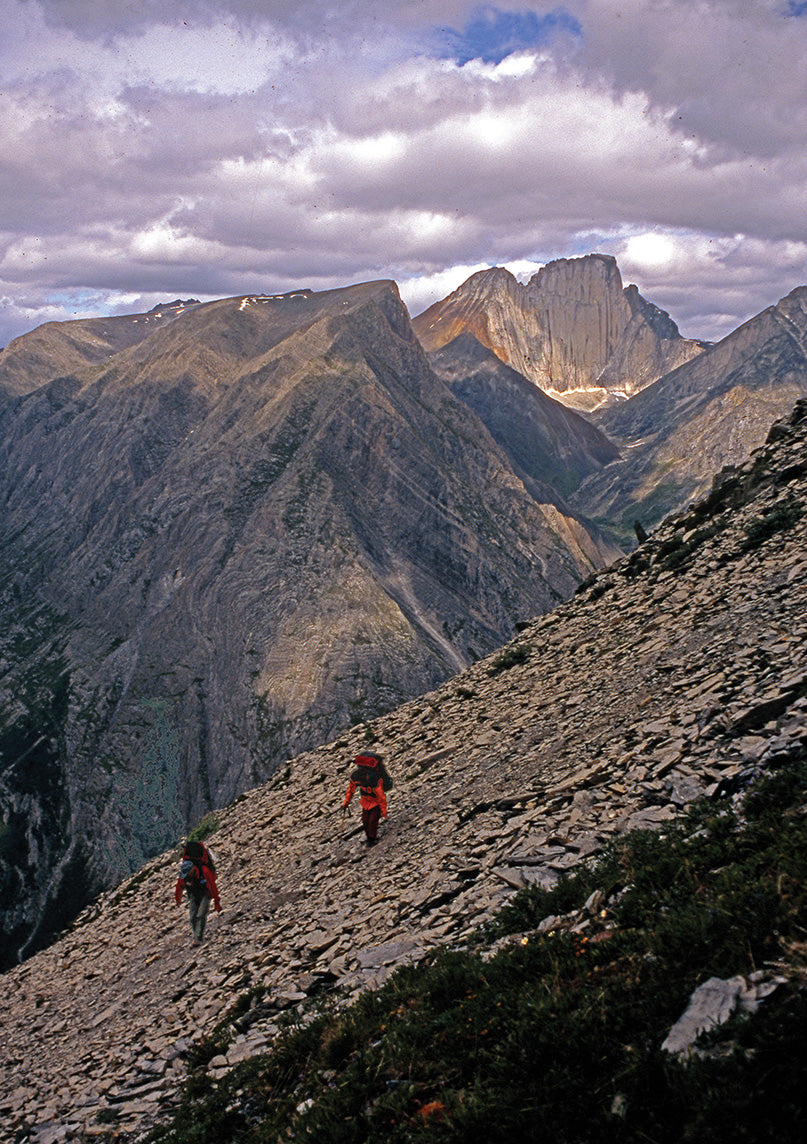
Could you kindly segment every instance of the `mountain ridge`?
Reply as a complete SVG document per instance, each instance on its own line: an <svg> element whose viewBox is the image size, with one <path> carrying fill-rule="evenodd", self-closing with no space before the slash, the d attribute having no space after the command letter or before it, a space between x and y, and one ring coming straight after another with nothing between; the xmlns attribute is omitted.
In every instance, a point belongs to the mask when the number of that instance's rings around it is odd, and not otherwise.
<svg viewBox="0 0 807 1144"><path fill-rule="evenodd" d="M580 258L549 261L524 286L502 266L477 272L452 293L413 319L414 329L429 352L437 351L465 330L552 397L580 410L590 411L638 391L672 369L701 352L703 343L683 339L671 316L643 298L634 285L625 288L614 256L592 253Z"/></svg>
<svg viewBox="0 0 807 1144"><path fill-rule="evenodd" d="M199 304L196 299L178 300L161 306L155 306L149 313L48 322L14 339L0 351L0 399L23 396L56 377L94 365L149 336L155 323L180 317L187 309Z"/></svg>
<svg viewBox="0 0 807 1144"><path fill-rule="evenodd" d="M801 286L754 317L694 359L678 367L620 405L594 415L597 423L621 448L621 456L597 482L587 478L569 499L573 505L602 524L606 519L624 543L636 516L650 529L668 512L683 509L687 502L706 494L710 473L738 463L753 449L762 445L771 421L784 415L796 400L807 394L807 287Z"/></svg>
<svg viewBox="0 0 807 1144"><path fill-rule="evenodd" d="M547 484L552 491L542 494L548 497L570 493L585 479L620 457L620 449L586 419L551 397L506 364L466 330L442 348L429 354L430 365L457 396L474 410L515 465L525 481L536 482L536 497Z"/></svg>

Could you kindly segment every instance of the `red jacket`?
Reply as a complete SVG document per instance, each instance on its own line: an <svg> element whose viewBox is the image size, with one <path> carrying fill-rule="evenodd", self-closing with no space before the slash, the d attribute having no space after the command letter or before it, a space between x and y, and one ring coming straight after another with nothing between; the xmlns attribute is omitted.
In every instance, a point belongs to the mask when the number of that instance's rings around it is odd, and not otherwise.
<svg viewBox="0 0 807 1144"><path fill-rule="evenodd" d="M219 913L221 909L219 895L214 875L206 864L201 866L202 879L207 893L213 900L214 909ZM186 887L184 881L180 875L177 881L175 888L174 895L176 904L179 905L181 900L182 894Z"/></svg>
<svg viewBox="0 0 807 1144"><path fill-rule="evenodd" d="M380 807L382 816L387 818L387 807L386 798L381 777L380 776L377 783L374 787L359 786L358 782L351 778L343 804L343 809L348 807L357 788L360 789L361 794L360 798L362 809L369 810L376 806ZM372 756L364 756L358 755L355 761L356 765L375 769L378 764L376 759Z"/></svg>

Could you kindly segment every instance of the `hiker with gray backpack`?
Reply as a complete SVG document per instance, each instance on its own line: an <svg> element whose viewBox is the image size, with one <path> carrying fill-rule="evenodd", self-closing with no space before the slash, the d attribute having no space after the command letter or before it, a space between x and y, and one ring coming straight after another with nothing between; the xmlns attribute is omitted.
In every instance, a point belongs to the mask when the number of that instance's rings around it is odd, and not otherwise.
<svg viewBox="0 0 807 1144"><path fill-rule="evenodd" d="M356 790L360 790L360 799L362 810L362 825L366 838L365 846L371 849L378 841L377 835L380 818L388 819L386 792L392 788L392 780L378 755L360 754L354 759L355 765L342 806L343 814L349 805Z"/></svg>
<svg viewBox="0 0 807 1144"><path fill-rule="evenodd" d="M200 842L190 841L185 844L179 874L174 893L176 905L180 905L183 892L187 892L189 907L189 917L193 938L193 944L197 945L202 943L209 907L212 900L216 912L221 912L221 907L215 877L215 861L211 852Z"/></svg>

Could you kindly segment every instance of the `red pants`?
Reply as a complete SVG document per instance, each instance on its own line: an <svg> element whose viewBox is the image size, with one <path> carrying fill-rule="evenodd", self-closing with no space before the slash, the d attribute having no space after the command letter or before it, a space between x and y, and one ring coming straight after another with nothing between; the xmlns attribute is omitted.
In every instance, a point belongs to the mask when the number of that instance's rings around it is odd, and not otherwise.
<svg viewBox="0 0 807 1144"><path fill-rule="evenodd" d="M381 812L381 808L377 805L368 809L362 809L362 825L368 840L372 840L376 839Z"/></svg>

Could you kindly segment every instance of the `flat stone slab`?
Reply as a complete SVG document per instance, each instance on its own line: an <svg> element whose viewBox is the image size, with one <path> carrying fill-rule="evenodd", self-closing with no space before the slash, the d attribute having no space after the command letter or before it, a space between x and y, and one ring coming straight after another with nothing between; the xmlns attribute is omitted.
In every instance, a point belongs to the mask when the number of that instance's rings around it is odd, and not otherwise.
<svg viewBox="0 0 807 1144"><path fill-rule="evenodd" d="M740 975L726 980L715 977L710 978L693 992L686 1010L672 1028L661 1047L663 1051L679 1056L685 1056L694 1051L695 1042L701 1035L722 1025L736 1012L755 1012L762 1000L773 992L784 979L780 978L766 979L760 974L748 981Z"/></svg>
<svg viewBox="0 0 807 1144"><path fill-rule="evenodd" d="M372 948L359 953L357 959L360 969L365 970L401 963L405 960L416 960L418 955L422 953L422 946L414 940L401 940Z"/></svg>

